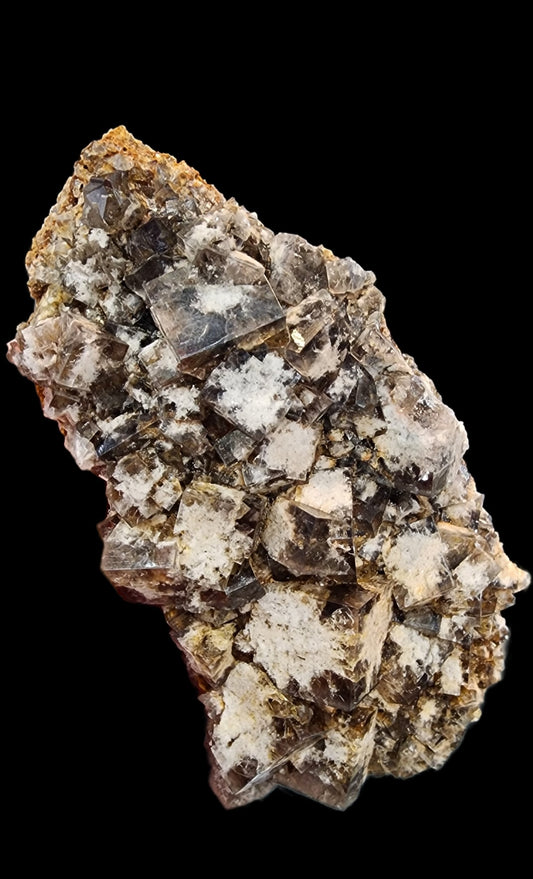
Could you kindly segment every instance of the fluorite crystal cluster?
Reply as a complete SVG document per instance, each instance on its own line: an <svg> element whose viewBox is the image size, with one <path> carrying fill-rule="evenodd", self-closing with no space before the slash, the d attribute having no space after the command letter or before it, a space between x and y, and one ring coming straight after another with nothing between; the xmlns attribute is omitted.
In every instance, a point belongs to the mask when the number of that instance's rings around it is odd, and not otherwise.
<svg viewBox="0 0 533 879"><path fill-rule="evenodd" d="M227 200L187 165L142 145L121 126L86 148L28 254L29 285L37 307L9 347L9 359L38 386L45 415L56 420L78 465L106 479L109 515L101 527L104 572L125 599L161 605L206 709L212 786L225 807L234 807L263 796L279 784L341 810L354 801L367 775L408 776L443 764L479 713L485 690L501 676L507 630L500 613L530 578L507 559L462 458L467 446L464 428L441 400L432 383L392 342L383 317L384 301L372 273L292 234L275 234L233 200Z"/></svg>

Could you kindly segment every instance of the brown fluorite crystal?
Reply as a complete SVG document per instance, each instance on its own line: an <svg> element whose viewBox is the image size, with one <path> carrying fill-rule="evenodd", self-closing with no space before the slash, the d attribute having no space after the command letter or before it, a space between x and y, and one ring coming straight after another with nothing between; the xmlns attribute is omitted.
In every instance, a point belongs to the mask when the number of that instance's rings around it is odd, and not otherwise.
<svg viewBox="0 0 533 879"><path fill-rule="evenodd" d="M283 785L341 810L354 801L367 775L407 776L442 765L479 713L486 688L501 677L507 631L501 613L530 579L507 558L463 462L467 434L428 379L392 342L383 317L384 301L371 272L293 234L275 234L232 199L227 200L187 165L142 145L121 126L86 148L28 254L29 287L37 306L8 349L11 361L38 386L45 415L56 420L78 465L106 479L109 513L101 528L104 572L124 598L161 605L206 707L213 788L225 807L239 806Z"/></svg>

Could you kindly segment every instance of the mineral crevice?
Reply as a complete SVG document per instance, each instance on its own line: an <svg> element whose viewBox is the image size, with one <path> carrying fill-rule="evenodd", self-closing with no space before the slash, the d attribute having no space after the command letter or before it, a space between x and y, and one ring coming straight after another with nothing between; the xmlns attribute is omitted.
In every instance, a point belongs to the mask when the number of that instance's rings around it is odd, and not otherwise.
<svg viewBox="0 0 533 879"><path fill-rule="evenodd" d="M508 560L463 460L467 434L427 377L394 345L384 321L384 301L371 272L293 234L275 234L232 199L227 200L187 165L142 145L121 126L86 148L28 254L29 287L37 305L8 348L11 361L38 386L45 415L56 420L77 463L106 480L110 514L101 526L104 572L124 598L161 605L206 707L212 788L226 807L238 806L283 785L341 810L354 801L367 775L407 776L442 765L479 713L486 688L501 677L507 632L501 612L530 578Z"/></svg>

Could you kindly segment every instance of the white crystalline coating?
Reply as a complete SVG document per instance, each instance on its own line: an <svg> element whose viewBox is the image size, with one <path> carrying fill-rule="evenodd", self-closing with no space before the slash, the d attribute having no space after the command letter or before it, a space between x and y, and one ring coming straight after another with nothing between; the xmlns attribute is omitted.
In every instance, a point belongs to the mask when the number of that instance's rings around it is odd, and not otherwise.
<svg viewBox="0 0 533 879"><path fill-rule="evenodd" d="M289 500L285 498L277 498L274 503L261 537L263 544L273 559L278 559L282 558L289 545L297 539L297 533L295 529L295 523L292 506Z"/></svg>
<svg viewBox="0 0 533 879"><path fill-rule="evenodd" d="M220 236L219 230L210 226L204 222L196 223L185 238L186 250L186 254L192 263L199 251L216 243Z"/></svg>
<svg viewBox="0 0 533 879"><path fill-rule="evenodd" d="M44 381L50 370L54 368L57 361L57 337L60 332L61 320L57 318L48 318L38 323L22 327L19 333L20 345L20 352L18 361L19 367L26 374L32 376L34 381Z"/></svg>
<svg viewBox="0 0 533 879"><path fill-rule="evenodd" d="M467 612L463 612L447 617L443 617L440 624L438 635L441 639L457 640L457 632L462 632L468 625L469 621Z"/></svg>
<svg viewBox="0 0 533 879"><path fill-rule="evenodd" d="M389 638L400 650L398 660L401 667L408 669L418 678L426 672L431 674L435 673L441 665L445 649L445 645L436 638L431 638L409 627L398 624L393 624L390 629Z"/></svg>
<svg viewBox="0 0 533 879"><path fill-rule="evenodd" d="M348 765L351 759L353 761L354 751L353 742L350 742L344 734L339 730L331 730L328 734L325 740L325 744L323 752L323 758L336 764L340 767L344 767Z"/></svg>
<svg viewBox="0 0 533 879"><path fill-rule="evenodd" d="M366 744L366 749L361 747L361 741L355 738L354 736L350 737L345 730L337 729L329 732L325 740L325 744L323 754L323 758L328 762L334 763L341 771L346 772L347 768L352 767L356 763L363 762L370 758L373 745L372 737L369 735Z"/></svg>
<svg viewBox="0 0 533 879"><path fill-rule="evenodd" d="M420 716L421 721L425 724L429 724L438 712L438 708L437 703L435 699L430 698L425 701L421 709Z"/></svg>
<svg viewBox="0 0 533 879"><path fill-rule="evenodd" d="M222 587L232 571L234 564L241 562L250 552L251 538L237 529L237 521L247 510L242 492L226 487L194 482L184 493L175 527L179 552L179 563L182 574L186 577L216 588Z"/></svg>
<svg viewBox="0 0 533 879"><path fill-rule="evenodd" d="M449 408L436 399L429 388L425 388L425 392L417 404L424 413L424 418L420 420L413 418L408 409L402 408L405 393L403 386L399 392L395 389L390 393L386 388L382 393L382 411L387 430L377 432L374 441L377 453L388 462L391 470L406 468L417 467L422 476L432 472L439 474L444 470L448 470L451 479L460 466L462 457L468 446L465 430Z"/></svg>
<svg viewBox="0 0 533 879"><path fill-rule="evenodd" d="M360 633L360 653L359 660L368 667L367 678L368 688L369 690L373 682L372 675L379 667L381 660L383 646L388 633L392 615L392 603L390 594L386 589L374 603L364 618Z"/></svg>
<svg viewBox="0 0 533 879"><path fill-rule="evenodd" d="M358 496L360 501L365 501L373 498L376 493L378 489L377 483L372 479L368 479L365 483L363 489Z"/></svg>
<svg viewBox="0 0 533 879"><path fill-rule="evenodd" d="M28 254L29 285L36 309L9 345L9 360L36 383L46 416L57 420L74 459L106 480L109 514L100 527L104 545L102 569L123 597L162 606L207 711L212 786L226 808L242 805L282 785L338 809L351 805L367 775L409 776L442 765L478 716L486 688L501 678L507 631L501 613L530 579L507 558L462 457L467 447L465 431L429 380L393 343L384 320L384 299L371 272L295 235L270 231L252 214L222 195L185 164L148 148L119 127L86 148Z"/></svg>
<svg viewBox="0 0 533 879"><path fill-rule="evenodd" d="M347 637L321 621L317 615L317 603L303 592L274 591L268 593L256 602L244 634L254 652L255 661L264 669L277 686L284 689L293 678L302 688L307 688L315 677L328 670L346 675L345 641ZM356 634L351 638L355 644Z"/></svg>
<svg viewBox="0 0 533 879"><path fill-rule="evenodd" d="M195 288L193 303L194 307L204 315L212 313L222 314L238 306L242 303L244 294L241 286L229 285L206 285Z"/></svg>
<svg viewBox="0 0 533 879"><path fill-rule="evenodd" d="M183 419L178 420L175 416L165 421L161 428L164 435L171 440L182 443L187 443L193 446L197 452L201 452L208 448L209 444L203 424L200 421Z"/></svg>
<svg viewBox="0 0 533 879"><path fill-rule="evenodd" d="M335 371L339 366L342 360L341 341L332 342L327 336L321 340L321 345L317 350L316 355L313 359L312 364L308 365L305 371L306 376L312 380L316 380L327 374Z"/></svg>
<svg viewBox="0 0 533 879"><path fill-rule="evenodd" d="M160 394L160 398L166 402L173 404L175 418L178 420L184 419L191 415L196 415L200 413L199 403L198 405L199 392L198 388L194 387L180 386L174 387L170 386L163 389Z"/></svg>
<svg viewBox="0 0 533 879"><path fill-rule="evenodd" d="M96 253L83 260L71 260L65 267L63 278L63 282L75 292L76 298L88 305L96 305L104 289L106 297L115 297L120 296L121 289L120 284L124 271L125 263L123 259L111 258L103 266L100 254L107 245L108 239L104 242L105 231L99 229L96 239L90 235L89 237L98 249Z"/></svg>
<svg viewBox="0 0 533 879"><path fill-rule="evenodd" d="M395 582L404 587L408 596L406 606L414 605L428 601L439 593L441 584L447 573L446 562L446 546L437 532L428 534L410 530L406 530L398 536L394 542L388 540L383 547L383 558L386 569Z"/></svg>
<svg viewBox="0 0 533 879"><path fill-rule="evenodd" d="M491 573L494 568L494 563L487 554L479 554L474 557L470 556L463 560L454 570L454 575L459 582L472 597L479 595L491 578Z"/></svg>
<svg viewBox="0 0 533 879"><path fill-rule="evenodd" d="M327 387L327 395L337 403L348 398L357 384L358 376L355 370L341 369L334 381Z"/></svg>
<svg viewBox="0 0 533 879"><path fill-rule="evenodd" d="M316 448L319 438L319 430L313 426L287 421L276 429L274 433L270 435L262 455L263 462L267 468L285 473L290 479L304 479L314 462Z"/></svg>
<svg viewBox="0 0 533 879"><path fill-rule="evenodd" d="M182 488L178 479L176 479L171 481L169 480L156 487L153 493L153 501L158 507L167 511L170 511L182 494Z"/></svg>
<svg viewBox="0 0 533 879"><path fill-rule="evenodd" d="M78 351L74 357L70 358L66 364L62 374L63 381L66 386L75 388L80 386L84 387L89 386L96 380L101 371L101 354L97 347L90 345Z"/></svg>
<svg viewBox="0 0 533 879"><path fill-rule="evenodd" d="M100 228L94 228L90 230L88 238L92 242L97 244L102 249L106 247L109 241L109 237L105 230Z"/></svg>
<svg viewBox="0 0 533 879"><path fill-rule="evenodd" d="M136 464L134 469L128 465L128 459L125 459L116 466L114 473L114 479L119 483L123 484L132 502L140 505L144 500L156 483L160 480L164 473L164 467L160 461L156 467L151 469L143 465L140 461Z"/></svg>
<svg viewBox="0 0 533 879"><path fill-rule="evenodd" d="M95 285L106 283L106 274L94 270L96 261L93 257L85 263L72 261L65 273L65 282L76 291L76 296L81 302L92 303L95 297Z"/></svg>
<svg viewBox="0 0 533 879"><path fill-rule="evenodd" d="M358 554L362 559L366 559L368 561L377 561L380 555L385 539L385 535L378 533L375 537L365 541L362 545L358 547Z"/></svg>
<svg viewBox="0 0 533 879"><path fill-rule="evenodd" d="M322 512L326 514L338 514L351 515L352 499L351 485L347 473L340 469L333 470L320 470L312 474L307 483L296 488L295 499L301 504Z"/></svg>
<svg viewBox="0 0 533 879"><path fill-rule="evenodd" d="M442 665L440 670L441 674L441 688L443 693L454 696L459 696L464 677L462 659L460 651L456 649L446 659Z"/></svg>
<svg viewBox="0 0 533 879"><path fill-rule="evenodd" d="M373 740L374 722L370 723L363 736L357 731L350 727L348 722L340 722L337 728L330 729L320 744L320 748L309 748L293 758L294 765L302 767L309 762L317 764L317 771L324 782L332 782L332 768L330 764L334 764L333 770L343 775L352 775L356 767L364 766L370 758L373 747Z"/></svg>
<svg viewBox="0 0 533 879"><path fill-rule="evenodd" d="M243 430L252 434L265 433L276 426L289 408L290 400L290 388L294 381L294 374L276 352L269 352L262 361L253 355L237 367L222 365L213 371L207 384L208 389L213 386L220 390L216 405L218 411Z"/></svg>
<svg viewBox="0 0 533 879"><path fill-rule="evenodd" d="M212 748L214 757L219 765L226 772L244 760L256 760L261 771L273 761L273 751L276 741L275 731L268 723L264 724L265 702L268 698L280 697L278 693L261 671L252 665L240 662L231 670L221 690L222 712L213 734Z"/></svg>
<svg viewBox="0 0 533 879"><path fill-rule="evenodd" d="M327 789L335 789L342 785L346 801L352 802L356 799L372 758L376 725L376 717L375 713L366 718L362 726L353 726L348 719L339 720L336 726L329 729L318 745L313 745L291 756L291 761L300 773L304 773L312 768L314 775L319 778Z"/></svg>

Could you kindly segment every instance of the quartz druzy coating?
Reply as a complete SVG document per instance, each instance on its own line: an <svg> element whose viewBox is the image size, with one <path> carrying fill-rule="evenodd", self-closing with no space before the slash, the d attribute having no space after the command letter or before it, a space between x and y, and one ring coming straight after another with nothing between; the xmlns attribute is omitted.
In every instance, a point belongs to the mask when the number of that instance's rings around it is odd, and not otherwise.
<svg viewBox="0 0 533 879"><path fill-rule="evenodd" d="M37 305L8 348L11 361L37 385L45 415L56 420L78 465L106 479L109 513L101 528L104 573L126 599L161 605L206 709L212 786L224 806L239 806L282 785L340 810L353 803L367 775L408 776L443 764L479 713L486 689L502 675L507 630L501 612L530 578L507 558L462 457L467 447L466 432L430 382L391 340L383 317L384 301L371 272L295 235L274 233L232 199L227 200L186 164L144 146L120 126L86 148L28 253L29 287Z"/></svg>

